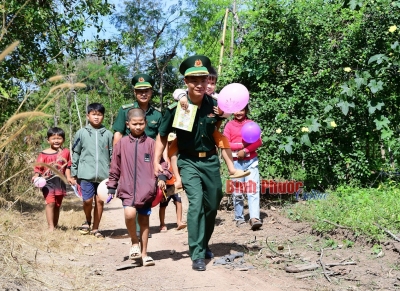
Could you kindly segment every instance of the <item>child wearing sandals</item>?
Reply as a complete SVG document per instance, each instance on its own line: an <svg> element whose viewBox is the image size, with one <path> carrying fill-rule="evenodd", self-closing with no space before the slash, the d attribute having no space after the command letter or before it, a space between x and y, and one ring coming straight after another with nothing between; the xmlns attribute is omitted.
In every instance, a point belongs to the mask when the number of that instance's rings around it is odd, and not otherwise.
<svg viewBox="0 0 400 291"><path fill-rule="evenodd" d="M66 183L49 168L48 168L43 165L37 165L34 169L34 175L32 178L33 181L40 176L46 179L46 185L41 188L46 204L46 217L49 231L53 231L58 224L61 204L64 196L66 196ZM48 130L47 135L47 140L50 146L51 147L42 151L37 158L37 163L47 164L55 168L67 177L69 184L72 181L70 173L71 162L70 151L62 146L65 139L65 133L61 128L53 127Z"/></svg>
<svg viewBox="0 0 400 291"><path fill-rule="evenodd" d="M221 148L221 153L224 160L226 164L231 178L241 178L249 175L250 172L235 168L233 161L232 153L229 142L225 136L219 132L222 121L216 122L216 127L214 132L213 137L218 148ZM219 95L215 92L218 76L216 70L212 67L208 68L209 73L208 80L208 84L206 90L206 94L210 96L217 101ZM180 102L181 107L185 110L188 106L188 101L187 94L186 90L182 89L176 89L173 94L174 99ZM226 118L231 115L223 112L219 107L214 107L214 113L219 116ZM180 175L176 177L177 180L176 185L181 185ZM170 146L177 149L177 141Z"/></svg>
<svg viewBox="0 0 400 291"><path fill-rule="evenodd" d="M154 175L153 165L155 142L152 138L146 136L144 132L146 124L145 112L139 108L135 108L128 111L126 125L130 131L129 135L122 138L114 147L109 176L109 180L107 186L109 195L113 198L117 189L117 197L121 199L124 210L125 222L132 243L129 254L129 259L141 259L143 266L151 266L156 265L154 261L147 253L149 226L149 217L151 213L151 206L156 194L156 189L157 181ZM138 221L140 228L140 246L136 231L136 216L138 216ZM158 182L159 187L162 182Z"/></svg>
<svg viewBox="0 0 400 291"><path fill-rule="evenodd" d="M87 117L89 124L76 132L74 139L72 150L73 151L71 173L74 180L72 185L79 187L82 194L83 208L86 220L80 228L80 234L91 234L98 238L105 238L99 230L99 226L103 211L104 203L97 195L97 189L101 181L107 178L111 159L112 151L113 134L102 125L105 113L105 109L103 105L99 103L93 103L88 105L87 110ZM90 229L92 218L92 206L94 200L93 219L93 227Z"/></svg>

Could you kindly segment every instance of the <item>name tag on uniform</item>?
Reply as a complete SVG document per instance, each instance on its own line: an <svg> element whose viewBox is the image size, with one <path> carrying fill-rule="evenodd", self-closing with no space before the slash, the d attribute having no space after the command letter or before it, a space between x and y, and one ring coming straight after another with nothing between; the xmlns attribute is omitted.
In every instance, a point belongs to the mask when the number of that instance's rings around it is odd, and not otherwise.
<svg viewBox="0 0 400 291"><path fill-rule="evenodd" d="M146 153L144 156L144 161L146 162L150 162L150 154Z"/></svg>

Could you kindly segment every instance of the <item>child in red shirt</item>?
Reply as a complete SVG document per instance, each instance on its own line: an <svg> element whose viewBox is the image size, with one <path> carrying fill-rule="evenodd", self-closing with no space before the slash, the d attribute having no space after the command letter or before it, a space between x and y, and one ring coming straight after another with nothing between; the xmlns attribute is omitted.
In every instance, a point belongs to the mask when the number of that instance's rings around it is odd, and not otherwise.
<svg viewBox="0 0 400 291"><path fill-rule="evenodd" d="M35 174L32 178L33 182L37 177L42 177L46 179L46 185L41 188L46 204L46 217L49 230L53 231L58 224L60 209L63 198L66 194L66 184L60 177L49 168L42 165L37 165L34 169ZM47 135L47 140L50 146L51 147L42 151L37 158L37 163L47 164L55 168L65 176L70 184L72 180L70 168L72 163L70 153L68 149L62 147L63 143L65 140L65 133L61 128L53 127L48 130Z"/></svg>

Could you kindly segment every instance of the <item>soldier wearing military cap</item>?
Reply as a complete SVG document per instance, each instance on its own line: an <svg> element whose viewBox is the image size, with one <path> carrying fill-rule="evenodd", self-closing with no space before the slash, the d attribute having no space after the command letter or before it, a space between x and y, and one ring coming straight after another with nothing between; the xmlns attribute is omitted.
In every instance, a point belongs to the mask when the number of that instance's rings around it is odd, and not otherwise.
<svg viewBox="0 0 400 291"><path fill-rule="evenodd" d="M213 107L217 105L216 101L210 96L206 94L207 80L211 63L208 57L197 55L188 58L181 63L179 70L184 77L184 81L188 89L188 102L198 106L192 132L179 129L174 129L177 135L179 154L178 165L183 185L190 203L187 216L189 249L192 261L192 269L202 271L206 269L204 260L214 257L208 246L209 241L213 232L218 208L222 195L222 185L220 173L220 165L213 136L216 122L222 118L214 113ZM177 102L169 106L162 120L156 142L154 167L155 173L159 172L161 155L167 143L168 134L172 131L172 125L176 110Z"/></svg>
<svg viewBox="0 0 400 291"><path fill-rule="evenodd" d="M126 119L127 113L130 109L135 108L140 108L144 110L146 114L147 125L145 129L145 134L151 138L155 139L158 133L158 128L160 124L162 116L161 112L152 106L149 103L153 93L154 80L150 76L146 74L137 74L132 79L132 83L134 90L134 94L136 98L136 101L132 103L124 105L120 108L118 114L114 123L112 127L114 131L114 139L113 144L115 145L124 135L129 135L130 131L126 126Z"/></svg>

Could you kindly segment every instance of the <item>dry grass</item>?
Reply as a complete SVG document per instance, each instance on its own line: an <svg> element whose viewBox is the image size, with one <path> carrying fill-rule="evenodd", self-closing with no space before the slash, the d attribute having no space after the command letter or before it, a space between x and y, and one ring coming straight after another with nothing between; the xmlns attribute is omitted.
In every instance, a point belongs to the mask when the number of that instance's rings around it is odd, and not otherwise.
<svg viewBox="0 0 400 291"><path fill-rule="evenodd" d="M1 61L9 54L18 46L20 42L18 41L17 41L13 43L2 52L0 54L0 61Z"/></svg>
<svg viewBox="0 0 400 291"><path fill-rule="evenodd" d="M41 112L25 112L17 114L16 114L12 116L12 117L8 119L4 127L3 126L3 130L8 127L13 123L19 120L27 118L40 117L46 117L51 118L52 116L48 114Z"/></svg>
<svg viewBox="0 0 400 291"><path fill-rule="evenodd" d="M41 148L42 138L38 132L43 128L43 123L39 119L51 117L44 113L45 109L69 90L86 87L83 83L64 83L52 87L33 112L19 112L29 96L25 96L15 113L0 129L0 191L0 290L42 290L46 288L52 290L60 289L73 290L79 289L90 290L99 289L100 285L95 278L89 274L91 267L89 261L78 260L80 256L94 251L92 247L94 238L90 236L81 236L76 229L84 219L81 202L74 196L68 196L64 199L60 215L59 228L52 233L48 232L44 209L44 200L40 191L31 184L30 180L37 153ZM17 41L0 53L0 62L19 45ZM64 76L54 76L47 81L53 82L63 80Z"/></svg>
<svg viewBox="0 0 400 291"><path fill-rule="evenodd" d="M80 235L76 228L82 222L83 214L80 201L74 196L66 196L60 215L60 227L53 232L48 232L44 211L44 205L42 195L38 189L32 189L31 195L28 199L24 197L12 206L12 210L0 209L0 255L0 267L2 274L0 281L0 289L17 288L31 290L42 290L44 286L51 290L60 289L73 290L77 289L92 290L100 287L92 275L90 277L91 267L90 262L82 263L79 256L95 253L93 246L93 237Z"/></svg>

